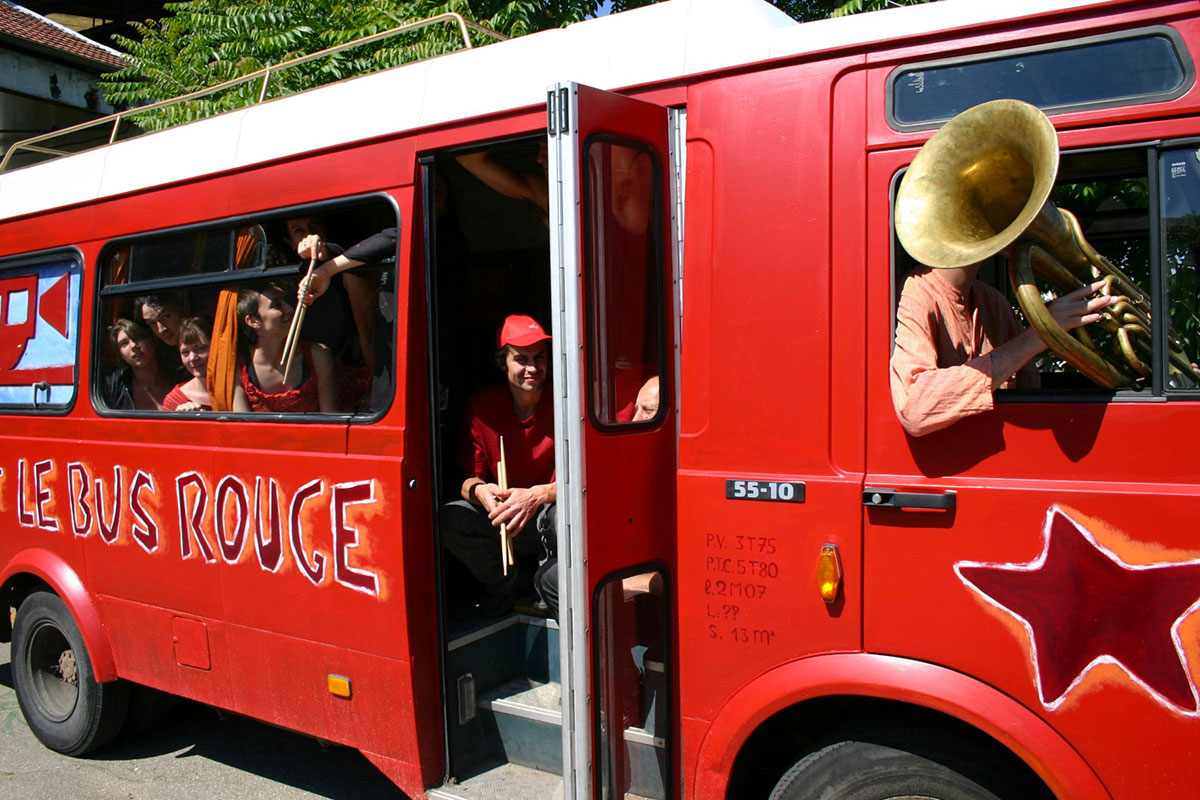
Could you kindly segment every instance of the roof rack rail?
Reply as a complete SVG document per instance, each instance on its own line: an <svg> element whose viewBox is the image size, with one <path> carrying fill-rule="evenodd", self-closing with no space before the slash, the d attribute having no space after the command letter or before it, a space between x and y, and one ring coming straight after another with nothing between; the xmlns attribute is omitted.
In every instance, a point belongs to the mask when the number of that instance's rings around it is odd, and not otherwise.
<svg viewBox="0 0 1200 800"><path fill-rule="evenodd" d="M116 142L121 120L137 115L207 96L235 86L261 79L262 83L255 104L263 102L272 75L289 68L402 33L420 29L444 22L455 21L461 33L465 50L474 48L469 33L474 30L501 41L510 38L499 32L466 19L457 12L446 12L435 16L409 23L274 65L269 65L261 69L206 88L165 100L115 113L107 116L15 142L9 147L0 163L0 173L7 171L13 155L20 151L25 151L58 157L70 155ZM111 124L112 128L106 142L73 150L66 150L40 145L42 143L94 128L99 128ZM143 131L133 133L131 137L141 135ZM437 56L430 56L416 61L426 60Z"/></svg>

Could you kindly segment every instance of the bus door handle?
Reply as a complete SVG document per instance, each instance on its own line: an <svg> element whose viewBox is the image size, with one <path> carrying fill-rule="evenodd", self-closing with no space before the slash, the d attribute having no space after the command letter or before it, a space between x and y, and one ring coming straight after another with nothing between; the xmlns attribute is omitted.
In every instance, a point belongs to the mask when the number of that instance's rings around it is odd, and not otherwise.
<svg viewBox="0 0 1200 800"><path fill-rule="evenodd" d="M899 492L893 489L885 488L863 488L863 502L865 506L905 509L939 509L952 510L956 508L956 491L933 493Z"/></svg>

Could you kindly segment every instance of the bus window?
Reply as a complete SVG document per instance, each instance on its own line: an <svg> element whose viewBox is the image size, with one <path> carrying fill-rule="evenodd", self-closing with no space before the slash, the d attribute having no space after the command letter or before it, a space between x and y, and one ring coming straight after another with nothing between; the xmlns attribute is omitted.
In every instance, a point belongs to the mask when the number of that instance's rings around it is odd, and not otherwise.
<svg viewBox="0 0 1200 800"><path fill-rule="evenodd" d="M397 226L394 206L385 199L367 198L310 208L287 209L251 218L158 233L114 243L102 254L96 338L101 363L95 371L100 408L117 411L269 411L278 414L319 412L370 416L386 409L392 390L392 344L395 335L394 286ZM312 263L306 256L312 248L322 269L315 300L304 312L297 312L298 287ZM293 338L295 353L284 377L284 354Z"/></svg>
<svg viewBox="0 0 1200 800"><path fill-rule="evenodd" d="M658 212L662 188L658 184L654 153L643 145L604 137L587 142L584 181L588 249L585 264L589 291L588 318L590 409L593 422L599 427L623 426L659 420L657 378L662 357L662 221Z"/></svg>
<svg viewBox="0 0 1200 800"><path fill-rule="evenodd" d="M599 796L608 798L629 797L670 797L670 728L667 654L669 635L664 576L660 570L645 570L608 579L597 591L594 611L596 654L596 705Z"/></svg>
<svg viewBox="0 0 1200 800"><path fill-rule="evenodd" d="M1151 309L1151 319L1159 310L1154 297L1158 281L1163 281L1168 299L1166 324L1143 343L1123 343L1118 333L1099 325L1086 326L1095 348L1116 364L1127 377L1127 384L1114 393L1095 385L1057 353L1046 349L1034 361L1038 375L1037 387L998 389L996 401L1045 398L1046 394L1103 400L1193 389L1200 384L1200 371L1195 368L1200 347L1200 320L1196 317L1198 276L1194 252L1200 189L1195 148L1172 149L1156 154L1142 147L1063 153L1050 202L1077 217L1083 235L1091 246L1131 281ZM1006 294L1021 325L1028 325L1012 290L1007 259L998 255L984 262L976 278ZM895 289L897 301L906 275L920 267L896 241ZM1153 197L1149 168L1157 156L1162 198ZM1165 244L1157 275L1152 260L1152 243L1161 239ZM1064 291L1040 282L1046 303ZM1089 282L1105 277L1102 271L1080 276Z"/></svg>
<svg viewBox="0 0 1200 800"><path fill-rule="evenodd" d="M1162 101L1179 97L1192 85L1195 70L1177 33L1166 26L957 59L899 67L888 79L888 116L893 129L906 130L932 127L979 103L1001 98L1020 99L1044 109L1060 111Z"/></svg>
<svg viewBox="0 0 1200 800"><path fill-rule="evenodd" d="M21 410L64 410L73 403L76 390L76 372L82 262L74 252L48 254L0 263L0 411Z"/></svg>
<svg viewBox="0 0 1200 800"><path fill-rule="evenodd" d="M1171 328L1181 351L1189 356L1193 364L1200 351L1200 157L1195 146L1164 151L1159 157L1159 184L1161 188L1162 222L1164 230L1162 261ZM1195 390L1200 384L1195 374L1171 364L1167 378L1167 390Z"/></svg>

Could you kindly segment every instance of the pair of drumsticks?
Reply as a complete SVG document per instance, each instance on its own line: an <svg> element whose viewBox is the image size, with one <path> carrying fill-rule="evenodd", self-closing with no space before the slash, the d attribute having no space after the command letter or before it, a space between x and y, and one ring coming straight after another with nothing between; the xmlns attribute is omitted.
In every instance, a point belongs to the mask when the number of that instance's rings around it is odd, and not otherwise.
<svg viewBox="0 0 1200 800"><path fill-rule="evenodd" d="M307 274L301 284L299 297L281 357L282 371L285 383L293 361L299 340L299 332L308 306L302 301L307 295L311 285L317 263L317 259L315 255L311 259Z"/></svg>
<svg viewBox="0 0 1200 800"><path fill-rule="evenodd" d="M507 523L500 523L500 540L502 571L504 576L508 576L508 567L515 564L512 551L511 541L507 531ZM500 460L497 465L498 484L502 492L508 490L507 477L507 471L503 436L499 437Z"/></svg>

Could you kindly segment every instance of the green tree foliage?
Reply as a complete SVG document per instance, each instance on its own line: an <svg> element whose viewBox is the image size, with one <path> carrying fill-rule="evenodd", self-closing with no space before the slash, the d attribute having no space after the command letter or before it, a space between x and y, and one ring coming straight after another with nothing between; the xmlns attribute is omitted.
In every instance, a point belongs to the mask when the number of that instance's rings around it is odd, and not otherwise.
<svg viewBox="0 0 1200 800"><path fill-rule="evenodd" d="M512 38L592 17L604 5L603 0L196 0L166 4L169 17L134 25L138 38L117 37L117 43L126 55L128 67L104 76L100 84L112 104L136 107L198 91L272 65L451 10ZM455 25L446 23L342 52L272 75L265 96L270 98L461 48L461 35ZM133 124L139 129L158 129L247 105L258 100L262 82L251 82L166 108L132 115ZM772 0L780 9L800 20L927 0L853 0L840 6L841 0ZM611 0L607 7L614 13L649 4L657 0ZM486 44L491 37L473 32L474 44Z"/></svg>
<svg viewBox="0 0 1200 800"><path fill-rule="evenodd" d="M836 17L881 10L892 7L921 4L932 0L849 0L832 9L829 16Z"/></svg>
<svg viewBox="0 0 1200 800"><path fill-rule="evenodd" d="M105 75L100 83L111 103L137 106L187 94L304 55L452 10L508 36L518 36L584 19L595 10L596 0L446 0L196 0L166 4L170 17L135 25L139 39L118 37L118 45L126 54L127 68ZM443 24L353 49L272 75L266 96L273 97L462 48L461 33L453 23ZM162 110L134 115L137 126L156 129L240 107L256 100L262 85L257 81ZM473 32L474 44L487 44L491 37Z"/></svg>

